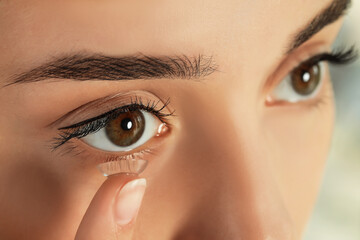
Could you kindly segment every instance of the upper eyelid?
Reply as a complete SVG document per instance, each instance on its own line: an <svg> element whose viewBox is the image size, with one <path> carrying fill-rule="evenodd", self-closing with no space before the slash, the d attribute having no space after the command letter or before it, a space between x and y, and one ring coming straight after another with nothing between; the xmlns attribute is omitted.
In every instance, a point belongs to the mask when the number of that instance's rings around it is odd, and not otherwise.
<svg viewBox="0 0 360 240"><path fill-rule="evenodd" d="M149 111L149 109L151 109L157 105L150 106L142 103L141 101L138 103L134 103L122 106L109 111L99 115L71 125L69 126L59 128L58 130L62 130L73 129L92 123L101 119L107 119L112 117L116 117L121 114L125 112L131 108L147 110L147 111L156 115L157 114L161 114L161 111L170 103L169 98L163 105L160 109L156 109L154 114L154 111ZM162 114L165 116L173 115L174 111L167 114ZM163 118L159 120L163 121ZM114 114L113 116L111 115Z"/></svg>
<svg viewBox="0 0 360 240"><path fill-rule="evenodd" d="M291 73L294 69L300 65L325 53L331 52L329 51L331 50L327 48L320 44L316 44L318 45L307 47L304 51L297 50L292 53L284 59L283 59L275 70L269 77L265 85L263 94L267 95L270 89L271 89L282 81L284 77Z"/></svg>
<svg viewBox="0 0 360 240"><path fill-rule="evenodd" d="M129 111L138 110L143 110L148 112L156 116L162 122L166 122L166 117L174 115L175 110L171 111L168 113L163 113L162 111L167 108L170 103L170 98L167 99L165 103L159 100L155 101L148 101L147 103L143 103L142 99L136 97L134 103L131 99L131 103L121 106L106 112L99 115L65 127L58 128L59 131L63 130L80 128L87 125L105 118L105 124L110 120L117 117L121 114ZM162 106L158 109L157 107L160 102ZM171 125L170 122L166 124Z"/></svg>
<svg viewBox="0 0 360 240"><path fill-rule="evenodd" d="M153 103L158 103L157 109L159 108L168 101L169 101L169 97L163 98L152 92L144 89L145 90L130 90L122 92L119 92L109 95L93 100L87 102L68 112L56 120L47 125L48 128L55 129L64 128L68 127L73 126L77 123L85 123L86 120L92 119L94 120L100 116L105 115L110 112L123 107L128 106L135 103L142 103L147 106ZM168 104L164 110L163 108L163 113L169 113L175 110Z"/></svg>
<svg viewBox="0 0 360 240"><path fill-rule="evenodd" d="M296 56L292 59L287 61L285 59L285 63L280 65L280 69L284 65L286 70L282 73L278 74L275 78L274 83L271 85L276 85L280 81L287 75L291 73L295 69L301 65L307 63L313 64L318 63L323 61L327 61L331 64L344 64L352 62L358 58L358 52L355 47L356 46L352 46L348 48L347 47L333 50L325 48L320 48L310 52L306 53L301 56Z"/></svg>
<svg viewBox="0 0 360 240"><path fill-rule="evenodd" d="M69 126L58 128L58 130L63 130L72 129L83 126L87 124L91 123L97 120L104 119L102 118L106 118L112 113L121 110L121 109L127 107L125 106L118 108L107 112L95 117L91 118L85 120L74 124Z"/></svg>
<svg viewBox="0 0 360 240"><path fill-rule="evenodd" d="M268 81L266 81L265 88L266 91L275 85L284 78L284 77L301 64L305 62L311 60L315 60L319 56L323 54L332 54L337 50L333 50L329 43L322 41L317 41L315 42L310 42L306 44L295 50L288 55L285 56L278 64L274 72L268 77ZM354 46L350 47L346 46L345 49L355 49ZM341 48L339 52L343 52Z"/></svg>

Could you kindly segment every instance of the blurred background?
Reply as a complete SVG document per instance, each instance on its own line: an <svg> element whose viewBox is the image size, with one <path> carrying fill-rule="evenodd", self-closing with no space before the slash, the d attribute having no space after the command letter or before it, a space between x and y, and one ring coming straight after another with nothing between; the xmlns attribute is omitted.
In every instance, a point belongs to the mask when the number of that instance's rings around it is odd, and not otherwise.
<svg viewBox="0 0 360 240"><path fill-rule="evenodd" d="M314 211L304 235L304 240L360 240L360 60L346 67L331 67L331 71L335 94L336 104L336 122L332 144L332 146L325 171L323 182ZM345 20L345 22L334 46L335 47L356 45L360 51L360 0L353 0L353 6Z"/></svg>

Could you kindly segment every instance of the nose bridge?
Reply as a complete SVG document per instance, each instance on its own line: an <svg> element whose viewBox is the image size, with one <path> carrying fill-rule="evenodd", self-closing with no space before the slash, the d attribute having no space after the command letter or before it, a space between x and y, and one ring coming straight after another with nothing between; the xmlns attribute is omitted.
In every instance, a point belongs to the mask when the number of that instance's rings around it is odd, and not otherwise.
<svg viewBox="0 0 360 240"><path fill-rule="evenodd" d="M267 151L262 130L257 123L253 122L255 111L247 116L243 116L241 122L235 122L234 118L226 108L215 107L210 109L203 109L202 113L212 113L205 117L197 116L191 121L192 127L187 136L192 140L188 147L190 149L188 158L192 159L192 164L200 165L195 169L201 169L201 174L197 175L197 182L203 193L198 203L194 208L187 227L189 231L184 232L200 234L207 239L251 239L265 240L276 239L288 240L292 237L290 221L284 206L274 178L270 160ZM193 239L184 237L179 239Z"/></svg>

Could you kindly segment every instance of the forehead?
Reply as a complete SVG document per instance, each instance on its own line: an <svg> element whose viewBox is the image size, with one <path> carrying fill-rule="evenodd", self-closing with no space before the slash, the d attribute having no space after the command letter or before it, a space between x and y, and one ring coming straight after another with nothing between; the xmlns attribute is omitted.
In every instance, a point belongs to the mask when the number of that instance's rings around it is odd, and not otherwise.
<svg viewBox="0 0 360 240"><path fill-rule="evenodd" d="M114 55L131 54L135 52L142 52L150 54L189 53L209 52L219 54L241 53L246 56L268 48L283 49L289 34L292 34L311 19L318 12L328 4L330 0L313 1L309 0L294 0L290 1L272 0L217 0L195 1L191 0L175 1L166 0L138 1L129 0L117 1L109 0L103 1L87 0L76 1L18 0L0 2L0 50L7 56L15 61L20 57L25 61L36 61L36 56L54 55L63 52L89 50Z"/></svg>

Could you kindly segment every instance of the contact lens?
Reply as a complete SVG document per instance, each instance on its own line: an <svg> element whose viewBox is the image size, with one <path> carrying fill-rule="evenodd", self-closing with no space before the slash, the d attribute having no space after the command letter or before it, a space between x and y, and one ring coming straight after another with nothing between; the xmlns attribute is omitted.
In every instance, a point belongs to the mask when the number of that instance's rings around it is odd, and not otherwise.
<svg viewBox="0 0 360 240"><path fill-rule="evenodd" d="M145 169L147 165L148 161L146 160L140 159L134 160L136 159L121 159L123 160L110 161L97 165L98 170L105 176L109 176L122 173L127 174L138 174L142 173Z"/></svg>

